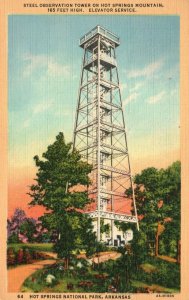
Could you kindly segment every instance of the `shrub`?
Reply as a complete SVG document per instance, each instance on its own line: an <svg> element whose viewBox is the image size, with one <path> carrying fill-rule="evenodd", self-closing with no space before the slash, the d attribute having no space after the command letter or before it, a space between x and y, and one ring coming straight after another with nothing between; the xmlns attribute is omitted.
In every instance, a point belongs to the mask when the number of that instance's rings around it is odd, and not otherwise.
<svg viewBox="0 0 189 300"><path fill-rule="evenodd" d="M17 233L11 233L13 234L9 236L8 241L9 245L10 243L14 244L17 243L21 243L21 241L20 241Z"/></svg>
<svg viewBox="0 0 189 300"><path fill-rule="evenodd" d="M15 264L16 263L15 254L13 248L9 247L11 248L8 248L7 253L7 265L10 266Z"/></svg>
<svg viewBox="0 0 189 300"><path fill-rule="evenodd" d="M73 283L67 283L67 289L69 290L73 290L74 288L74 287Z"/></svg>
<svg viewBox="0 0 189 300"><path fill-rule="evenodd" d="M19 264L23 263L24 259L24 252L22 248L18 250L17 257L17 263Z"/></svg>
<svg viewBox="0 0 189 300"><path fill-rule="evenodd" d="M24 249L24 262L27 264L32 263L32 257L30 253L29 249Z"/></svg>
<svg viewBox="0 0 189 300"><path fill-rule="evenodd" d="M173 263L171 264L161 263L161 264L157 272L154 272L152 275L152 279L155 283L171 288L180 288L180 273L179 266Z"/></svg>

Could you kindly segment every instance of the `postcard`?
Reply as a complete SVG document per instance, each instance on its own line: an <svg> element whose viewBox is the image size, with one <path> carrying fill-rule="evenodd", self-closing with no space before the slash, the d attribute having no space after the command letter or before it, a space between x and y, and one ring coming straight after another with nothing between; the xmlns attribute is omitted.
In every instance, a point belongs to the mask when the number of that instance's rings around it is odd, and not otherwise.
<svg viewBox="0 0 189 300"><path fill-rule="evenodd" d="M2 300L9 299L150 299L162 298L188 299L188 206L187 195L188 167L188 123L189 37L189 5L186 0L178 1L164 0L160 2L138 1L102 1L10 0L0 2L1 80L1 195L1 271L0 296Z"/></svg>

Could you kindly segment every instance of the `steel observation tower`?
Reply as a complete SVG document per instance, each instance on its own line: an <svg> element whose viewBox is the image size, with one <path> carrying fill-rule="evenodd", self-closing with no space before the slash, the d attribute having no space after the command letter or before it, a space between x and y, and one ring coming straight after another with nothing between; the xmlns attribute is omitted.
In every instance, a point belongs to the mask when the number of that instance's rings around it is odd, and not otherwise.
<svg viewBox="0 0 189 300"><path fill-rule="evenodd" d="M73 145L80 153L83 159L93 166L90 176L92 182L88 189L88 195L93 200L93 204L86 208L86 212L93 219L98 241L102 240L106 242L110 245L119 245L124 244L124 237L114 224L115 221L136 223L137 228L139 229L137 213L127 144L127 140L120 88L116 58L116 49L120 44L120 40L116 35L100 26L97 26L81 38L79 44L84 49L76 114L74 132ZM101 234L101 227L103 222L109 225L110 230L109 234ZM125 190L130 187L131 189L131 197L125 196Z"/></svg>

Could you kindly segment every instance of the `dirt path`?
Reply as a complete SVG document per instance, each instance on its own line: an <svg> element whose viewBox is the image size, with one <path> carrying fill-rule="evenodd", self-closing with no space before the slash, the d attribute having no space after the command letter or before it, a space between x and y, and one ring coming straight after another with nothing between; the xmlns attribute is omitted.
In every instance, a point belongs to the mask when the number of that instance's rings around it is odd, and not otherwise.
<svg viewBox="0 0 189 300"><path fill-rule="evenodd" d="M57 253L44 251L42 253L47 255L54 259L57 259Z"/></svg>
<svg viewBox="0 0 189 300"><path fill-rule="evenodd" d="M171 257L162 255L158 255L158 259L159 258L166 261L170 262L174 262L175 264L177 261L177 260Z"/></svg>
<svg viewBox="0 0 189 300"><path fill-rule="evenodd" d="M104 262L111 259L114 260L116 260L119 256L120 258L121 254L117 252L105 252L103 253L104 252L100 253L99 259L98 257L96 257L94 258L94 262L96 263L100 262L98 263Z"/></svg>
<svg viewBox="0 0 189 300"><path fill-rule="evenodd" d="M47 265L54 264L56 261L56 257L57 257L55 253L51 253L47 252L48 255L52 256L53 259L38 261L33 262L32 264L22 265L8 270L8 292L19 292L22 285L26 278L36 271L43 268L43 267ZM118 258L121 254L116 252L103 252L99 253L99 258L95 256L94 261L95 263L102 262L112 259L114 260ZM78 257L85 257L85 255L81 255Z"/></svg>
<svg viewBox="0 0 189 300"><path fill-rule="evenodd" d="M106 252L101 252L99 253L99 257L95 256L93 259L94 262L96 263L100 262L98 263L104 262L111 259L114 260L115 260L121 256L121 254L115 251L108 251ZM86 258L85 254L81 254L81 255L76 256L79 258Z"/></svg>
<svg viewBox="0 0 189 300"><path fill-rule="evenodd" d="M46 265L54 264L55 262L55 260L51 259L47 260L37 261L33 262L35 263L19 266L8 270L8 292L19 292L22 285L26 278L39 269L41 269Z"/></svg>

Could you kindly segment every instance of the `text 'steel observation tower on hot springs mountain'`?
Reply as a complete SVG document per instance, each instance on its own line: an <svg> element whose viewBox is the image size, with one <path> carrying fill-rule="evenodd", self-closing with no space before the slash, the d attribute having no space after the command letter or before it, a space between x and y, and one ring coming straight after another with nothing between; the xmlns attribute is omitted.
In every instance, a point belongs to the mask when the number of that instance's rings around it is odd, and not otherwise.
<svg viewBox="0 0 189 300"><path fill-rule="evenodd" d="M93 165L93 169L90 175L92 184L88 188L89 197L93 199L93 203L85 210L94 221L94 227L97 233L97 241L103 240L110 245L118 246L125 243L124 235L117 228L114 224L115 221L136 223L137 228L139 228L130 166L125 125L117 66L115 50L120 44L119 38L114 34L100 26L97 26L80 39L80 45L84 50L76 115L73 142L75 148L80 152L82 159ZM100 229L103 224L109 224L110 229L109 233L102 234ZM131 187L131 197L126 196L125 190Z"/></svg>

